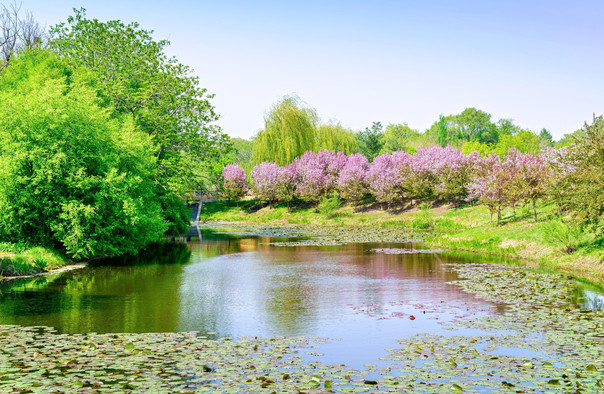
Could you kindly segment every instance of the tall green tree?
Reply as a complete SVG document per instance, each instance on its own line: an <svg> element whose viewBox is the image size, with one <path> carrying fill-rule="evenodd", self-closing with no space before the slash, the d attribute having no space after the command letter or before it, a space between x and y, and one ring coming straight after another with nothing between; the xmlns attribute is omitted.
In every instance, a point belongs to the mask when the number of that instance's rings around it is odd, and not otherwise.
<svg viewBox="0 0 604 394"><path fill-rule="evenodd" d="M554 146L553 145L553 138L551 134L547 129L544 128L540 130L539 137L539 142L541 149L542 150L546 148Z"/></svg>
<svg viewBox="0 0 604 394"><path fill-rule="evenodd" d="M183 205L156 182L158 172L155 143L149 135L141 131L131 117L123 115L115 116L100 106L96 90L90 88L88 72L75 70L66 62L44 50L35 50L18 56L0 75L0 213L0 241L21 242L64 249L67 254L76 258L87 258L134 253L160 238L169 230L181 231L186 218Z"/></svg>
<svg viewBox="0 0 604 394"><path fill-rule="evenodd" d="M267 161L282 165L288 164L305 152L315 150L316 129L319 121L318 115L314 109L305 105L297 96L285 96L272 106L265 116L265 127L256 136L253 141L253 159L256 164Z"/></svg>
<svg viewBox="0 0 604 394"><path fill-rule="evenodd" d="M138 127L152 137L156 145L155 153L163 184L178 189L198 186L200 169L228 153L231 148L228 136L217 126L211 123L219 118L209 100L213 97L199 86L198 78L192 75L190 68L165 54L165 47L170 43L164 40L154 41L151 31L140 28L137 23L125 24L117 20L105 22L87 18L84 9L79 9L63 23L51 28L52 37L51 48L61 57L74 66L86 68L91 74L90 82L97 91L103 106L111 109L115 116L126 115L132 117Z"/></svg>
<svg viewBox="0 0 604 394"><path fill-rule="evenodd" d="M439 117L439 120L437 124L438 128L437 143L442 147L444 147L451 142L451 139L449 135L446 118L441 114Z"/></svg>
<svg viewBox="0 0 604 394"><path fill-rule="evenodd" d="M327 123L319 126L316 131L315 142L315 151L325 150L340 151L346 154L357 153L359 150L358 144L354 132L346 129L337 123Z"/></svg>
<svg viewBox="0 0 604 394"><path fill-rule="evenodd" d="M361 153L371 161L378 155L379 155L383 147L383 142L384 134L381 122L373 122L371 128L367 128L363 131L357 133L357 138L360 150Z"/></svg>
<svg viewBox="0 0 604 394"><path fill-rule="evenodd" d="M502 135L514 135L523 130L518 126L514 124L512 119L510 119L502 118L497 121L496 125L498 134L501 136Z"/></svg>
<svg viewBox="0 0 604 394"><path fill-rule="evenodd" d="M522 130L514 135L502 135L498 143L494 145L494 152L503 158L508 152L511 147L523 153L538 153L540 150L540 143L539 138L536 134L529 130Z"/></svg>
<svg viewBox="0 0 604 394"><path fill-rule="evenodd" d="M467 141L476 141L484 143L496 143L498 140L498 134L497 127L491 121L491 115L475 108L467 108L460 114L454 117L453 121L460 139Z"/></svg>
<svg viewBox="0 0 604 394"><path fill-rule="evenodd" d="M566 163L553 163L561 166L552 188L552 197L562 209L569 212L576 224L589 228L600 235L604 234L604 116L594 116L593 122L585 125L581 133L575 133L572 144L566 148Z"/></svg>
<svg viewBox="0 0 604 394"><path fill-rule="evenodd" d="M390 153L399 150L409 150L408 141L412 138L419 136L419 132L409 127L406 123L401 124L388 124L384 130L382 151Z"/></svg>

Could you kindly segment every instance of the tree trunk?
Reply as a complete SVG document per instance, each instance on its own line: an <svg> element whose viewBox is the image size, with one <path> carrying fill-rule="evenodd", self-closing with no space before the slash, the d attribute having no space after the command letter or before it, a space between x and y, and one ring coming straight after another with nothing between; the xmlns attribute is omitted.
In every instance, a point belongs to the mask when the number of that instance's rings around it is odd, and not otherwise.
<svg viewBox="0 0 604 394"><path fill-rule="evenodd" d="M501 209L502 208L498 207L497 212L497 226L501 225L500 224L501 216Z"/></svg>
<svg viewBox="0 0 604 394"><path fill-rule="evenodd" d="M536 223L537 222L537 218L536 205L536 201L534 200L532 200L532 204L534 213L534 218Z"/></svg>

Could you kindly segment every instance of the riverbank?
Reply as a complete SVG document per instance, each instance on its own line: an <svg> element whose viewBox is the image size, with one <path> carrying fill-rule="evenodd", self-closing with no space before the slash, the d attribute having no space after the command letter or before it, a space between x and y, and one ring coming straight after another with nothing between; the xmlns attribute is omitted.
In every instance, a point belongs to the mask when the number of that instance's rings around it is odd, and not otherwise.
<svg viewBox="0 0 604 394"><path fill-rule="evenodd" d="M70 262L67 258L58 252L47 248L39 247L31 247L19 244L4 243L0 243L0 279L8 279L16 277L25 277L40 274L49 271L53 271L65 268Z"/></svg>
<svg viewBox="0 0 604 394"><path fill-rule="evenodd" d="M554 206L542 203L537 205L537 222L531 207L502 210L501 225L491 224L489 210L483 206L455 207L451 205L424 205L420 207L396 207L387 211L378 205L370 205L357 208L347 205L316 206L302 205L289 208L284 205L269 206L256 200L233 202L219 201L206 204L200 215L200 220L205 223L219 223L250 224L262 226L292 226L304 228L312 234L324 233L341 238L341 242L362 242L365 237L380 237L384 241L413 237L423 238L430 247L443 249L501 256L517 259L530 266L560 270L604 285L604 239L578 232L559 220L554 213Z"/></svg>

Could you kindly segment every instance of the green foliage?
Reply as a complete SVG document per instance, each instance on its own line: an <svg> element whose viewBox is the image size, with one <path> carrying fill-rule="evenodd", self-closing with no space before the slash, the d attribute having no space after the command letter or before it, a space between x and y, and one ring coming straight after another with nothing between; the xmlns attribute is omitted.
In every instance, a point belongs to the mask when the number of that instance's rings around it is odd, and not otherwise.
<svg viewBox="0 0 604 394"><path fill-rule="evenodd" d="M514 135L502 135L498 143L494 147L493 151L501 157L504 157L508 152L511 147L523 153L538 153L540 150L540 141L538 136L534 133L528 130L522 130Z"/></svg>
<svg viewBox="0 0 604 394"><path fill-rule="evenodd" d="M273 106L265 116L265 127L253 140L253 160L255 164L267 161L282 165L288 164L305 152L314 150L315 135L318 122L318 116L315 110L305 106L297 96L285 96Z"/></svg>
<svg viewBox="0 0 604 394"><path fill-rule="evenodd" d="M575 251L583 238L583 233L578 226L566 223L564 221L557 219L559 220L552 220L542 223L540 227L543 239L546 243L559 248L566 253L571 253Z"/></svg>
<svg viewBox="0 0 604 394"><path fill-rule="evenodd" d="M429 211L432 207L431 203L421 203L420 208L416 214L415 214L411 225L413 228L422 229L428 229L434 227L434 215Z"/></svg>
<svg viewBox="0 0 604 394"><path fill-rule="evenodd" d="M574 143L577 138L582 138L585 134L585 133L583 129L579 129L569 134L565 134L560 140L554 143L555 148L561 148L565 147L570 146Z"/></svg>
<svg viewBox="0 0 604 394"><path fill-rule="evenodd" d="M553 142L553 138L551 134L547 129L543 128L540 132L538 137L539 137L540 150L544 150L546 148L554 146Z"/></svg>
<svg viewBox="0 0 604 394"><path fill-rule="evenodd" d="M68 18L67 22L54 26L51 30L53 38L51 45L58 55L76 67L82 67L90 73L89 82L98 93L103 106L111 110L114 116L126 115L134 119L136 125L151 137L155 144L154 153L157 158L157 168L165 186L169 185L181 190L196 186L200 169L207 171L212 169L204 167L201 163L210 163L227 154L231 148L228 136L211 123L218 118L209 100L212 96L207 94L206 90L199 87L197 78L192 76L189 68L166 55L164 50L169 41L154 41L151 31L141 29L137 23L125 24L116 20L105 22L87 19L84 9L75 10L75 15Z"/></svg>
<svg viewBox="0 0 604 394"><path fill-rule="evenodd" d="M408 143L411 139L419 136L419 132L411 128L405 123L401 124L390 124L385 128L382 142L383 146L381 153L387 152L388 154L398 150L403 150L409 152L411 148Z"/></svg>
<svg viewBox="0 0 604 394"><path fill-rule="evenodd" d="M461 150L464 155L467 155L473 152L477 152L480 156L485 157L493 152L493 146L483 143L476 141L466 141L462 146Z"/></svg>
<svg viewBox="0 0 604 394"><path fill-rule="evenodd" d="M466 141L476 141L484 143L496 143L498 140L498 134L497 127L491 121L491 115L475 108L466 108L461 114L457 115L453 118L453 126L457 132L459 139L462 139Z"/></svg>
<svg viewBox="0 0 604 394"><path fill-rule="evenodd" d="M27 248L28 247L26 244L20 243L0 242L0 253L19 253L24 252Z"/></svg>
<svg viewBox="0 0 604 394"><path fill-rule="evenodd" d="M503 158L508 152L510 148L514 148L520 152L525 153L537 153L541 151L542 141L539 136L529 130L520 130L513 132L516 134L500 134L498 142L493 144L476 141L466 141L461 148L462 153L469 154L475 151L484 157L492 153L494 153Z"/></svg>
<svg viewBox="0 0 604 394"><path fill-rule="evenodd" d="M439 146L444 147L450 142L449 140L447 122L444 116L442 114L439 116L439 120L437 124L438 130L437 141L439 145Z"/></svg>
<svg viewBox="0 0 604 394"><path fill-rule="evenodd" d="M359 152L359 147L354 133L350 130L345 129L339 124L330 123L321 125L317 128L316 132L314 149L315 153L321 150L339 151L348 154Z"/></svg>
<svg viewBox="0 0 604 394"><path fill-rule="evenodd" d="M169 215L165 209L184 205L165 193L155 181L157 177L157 159L153 154L156 150L151 138L137 129L131 118L112 115L98 105L97 93L80 80L65 72L64 63L48 52L39 50L21 55L2 75L0 82L0 212L0 240L65 249L68 255L78 258L85 258L133 253L150 243L158 240L169 227L168 220Z"/></svg>
<svg viewBox="0 0 604 394"><path fill-rule="evenodd" d="M574 139L575 143L567 148L567 170L563 171L553 183L552 196L561 209L569 212L577 225L589 227L598 234L604 233L604 120L602 116L594 117L592 124L585 124L583 132L576 135Z"/></svg>
<svg viewBox="0 0 604 394"><path fill-rule="evenodd" d="M233 145L234 150L231 155L232 159L230 162L236 163L241 167L249 174L254 165L252 152L253 150L253 142L245 139L239 138L232 138L231 141Z"/></svg>
<svg viewBox="0 0 604 394"><path fill-rule="evenodd" d="M374 122L371 128L367 128L363 131L357 133L357 139L360 150L360 154L361 153L371 161L382 151L384 134L382 130L382 126L380 122Z"/></svg>
<svg viewBox="0 0 604 394"><path fill-rule="evenodd" d="M497 124L497 129L499 136L507 135L511 136L516 134L521 131L520 127L519 127L513 123L512 119L508 119L502 118L497 121L496 126Z"/></svg>
<svg viewBox="0 0 604 394"><path fill-rule="evenodd" d="M342 203L339 197L336 193L332 193L331 196L323 196L320 201L318 205L317 209L320 213L329 217L333 216L336 209L338 209L342 204Z"/></svg>

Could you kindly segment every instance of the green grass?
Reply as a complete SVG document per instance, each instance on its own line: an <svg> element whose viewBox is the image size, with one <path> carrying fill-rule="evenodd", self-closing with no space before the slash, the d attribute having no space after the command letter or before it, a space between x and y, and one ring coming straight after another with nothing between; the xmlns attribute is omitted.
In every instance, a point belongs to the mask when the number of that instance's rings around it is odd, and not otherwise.
<svg viewBox="0 0 604 394"><path fill-rule="evenodd" d="M328 199L318 206L297 202L289 207L285 204L269 205L258 200L240 201L238 205L230 202L220 201L206 204L201 215L202 221L215 222L236 222L273 225L302 225L369 226L407 228L415 232L425 233L427 242L434 247L521 259L533 265L563 270L599 282L604 282L604 238L583 233L560 219L553 205L541 202L537 205L538 221L534 220L531 207L517 207L515 212L510 208L503 209L500 226L491 221L488 209L481 205L460 207L441 205L397 208L389 211L376 206L366 205L359 208Z"/></svg>
<svg viewBox="0 0 604 394"><path fill-rule="evenodd" d="M0 244L0 277L22 276L34 274L61 267L67 264L67 259L61 254L50 249L39 247L30 247L20 244L12 244L4 242Z"/></svg>

